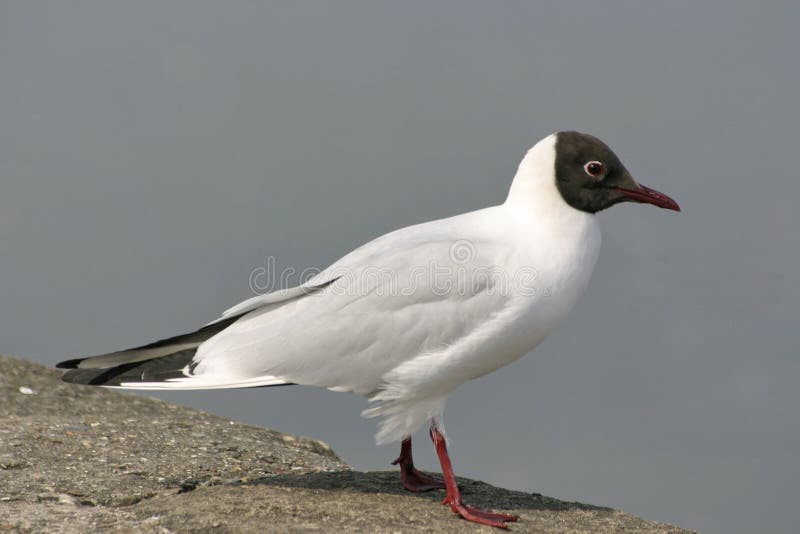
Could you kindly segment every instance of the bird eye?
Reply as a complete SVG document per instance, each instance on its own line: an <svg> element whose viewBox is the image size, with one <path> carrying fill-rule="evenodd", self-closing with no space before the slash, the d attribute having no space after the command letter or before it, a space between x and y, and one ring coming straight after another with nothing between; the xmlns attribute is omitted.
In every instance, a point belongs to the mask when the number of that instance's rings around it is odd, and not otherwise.
<svg viewBox="0 0 800 534"><path fill-rule="evenodd" d="M601 162L597 161L590 161L584 165L584 169L587 174L593 177L598 178L602 177L605 173L605 167Z"/></svg>

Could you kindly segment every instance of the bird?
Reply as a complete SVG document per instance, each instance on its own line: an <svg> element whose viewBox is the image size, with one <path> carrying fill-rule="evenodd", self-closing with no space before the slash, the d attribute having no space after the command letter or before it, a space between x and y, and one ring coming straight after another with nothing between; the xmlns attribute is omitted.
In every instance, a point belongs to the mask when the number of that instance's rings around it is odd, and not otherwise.
<svg viewBox="0 0 800 534"><path fill-rule="evenodd" d="M442 420L446 399L461 385L506 365L529 353L564 319L586 288L599 254L601 235L596 214L621 202L636 202L680 212L678 204L668 196L638 183L611 149L599 138L575 131L560 131L543 138L527 151L501 204L396 230L368 242L299 285L252 297L223 312L218 319L192 332L121 351L63 361L56 366L66 370L61 379L71 383L131 389L180 390L308 385L361 395L371 403L362 416L380 418L376 443L401 442L401 453L393 463L399 465L401 486L413 492L445 489L444 504L464 520L504 529L518 517L483 510L464 504L454 474ZM414 468L411 436L426 425L441 466L442 480Z"/></svg>

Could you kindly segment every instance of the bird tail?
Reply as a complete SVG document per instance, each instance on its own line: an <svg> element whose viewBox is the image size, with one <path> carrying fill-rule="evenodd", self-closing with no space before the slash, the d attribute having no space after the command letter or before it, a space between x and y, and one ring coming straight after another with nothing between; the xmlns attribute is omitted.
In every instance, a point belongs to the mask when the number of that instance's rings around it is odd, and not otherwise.
<svg viewBox="0 0 800 534"><path fill-rule="evenodd" d="M177 351L173 353L144 360L130 361L106 367L79 367L70 369L62 375L62 380L71 383L102 386L121 386L123 382L159 382L179 377L186 376L183 371L191 362L196 352L196 348ZM62 362L56 366L63 368L68 362ZM86 361L92 358L87 358L79 361Z"/></svg>
<svg viewBox="0 0 800 534"><path fill-rule="evenodd" d="M138 389L194 389L255 387L287 384L287 382L273 377L263 377L241 381L217 382L191 375L193 359L198 348L201 344L226 328L242 316L238 315L209 324L193 332L161 340L135 348L89 357L73 359L58 363L56 367L68 370L62 375L62 380L70 383Z"/></svg>

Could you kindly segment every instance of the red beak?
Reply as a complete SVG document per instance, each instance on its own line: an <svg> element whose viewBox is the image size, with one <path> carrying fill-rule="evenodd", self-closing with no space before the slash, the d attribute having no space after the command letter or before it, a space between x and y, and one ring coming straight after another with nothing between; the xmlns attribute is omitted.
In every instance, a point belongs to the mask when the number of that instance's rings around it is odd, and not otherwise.
<svg viewBox="0 0 800 534"><path fill-rule="evenodd" d="M615 188L633 201L641 203L648 203L666 209L677 211L681 211L678 203L668 196L656 190L637 184L636 189Z"/></svg>

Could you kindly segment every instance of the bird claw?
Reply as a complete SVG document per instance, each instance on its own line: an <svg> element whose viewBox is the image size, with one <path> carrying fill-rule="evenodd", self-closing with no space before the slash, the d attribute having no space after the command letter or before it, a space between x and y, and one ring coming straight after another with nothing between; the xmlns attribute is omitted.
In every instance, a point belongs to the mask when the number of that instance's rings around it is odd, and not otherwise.
<svg viewBox="0 0 800 534"><path fill-rule="evenodd" d="M401 484L407 490L412 492L419 493L440 489L445 489L446 485L442 480L429 476L413 467L413 464L409 466L401 457L394 461L391 465L400 465L401 469Z"/></svg>
<svg viewBox="0 0 800 534"><path fill-rule="evenodd" d="M457 483L453 474L451 464L447 453L445 440L443 435L437 426L431 425L431 437L437 450L442 466L445 481L430 476L419 471L414 467L411 448L411 438L403 439L400 456L391 465L400 465L401 473L401 482L404 488L413 492L422 492L437 489L446 489L447 493L442 505L449 505L452 511L467 521L507 530L506 522L513 522L518 520L517 516L485 511L465 505L462 501Z"/></svg>
<svg viewBox="0 0 800 534"><path fill-rule="evenodd" d="M414 470L408 473L405 479L401 481L404 487L408 490L414 492L424 492L446 488L445 483L437 478L431 477L414 469Z"/></svg>
<svg viewBox="0 0 800 534"><path fill-rule="evenodd" d="M468 521L503 529L509 529L505 522L515 522L519 519L518 516L484 511L464 504L460 500L457 502L452 502L448 496L443 500L443 505L449 505L452 511L457 514L462 518Z"/></svg>

